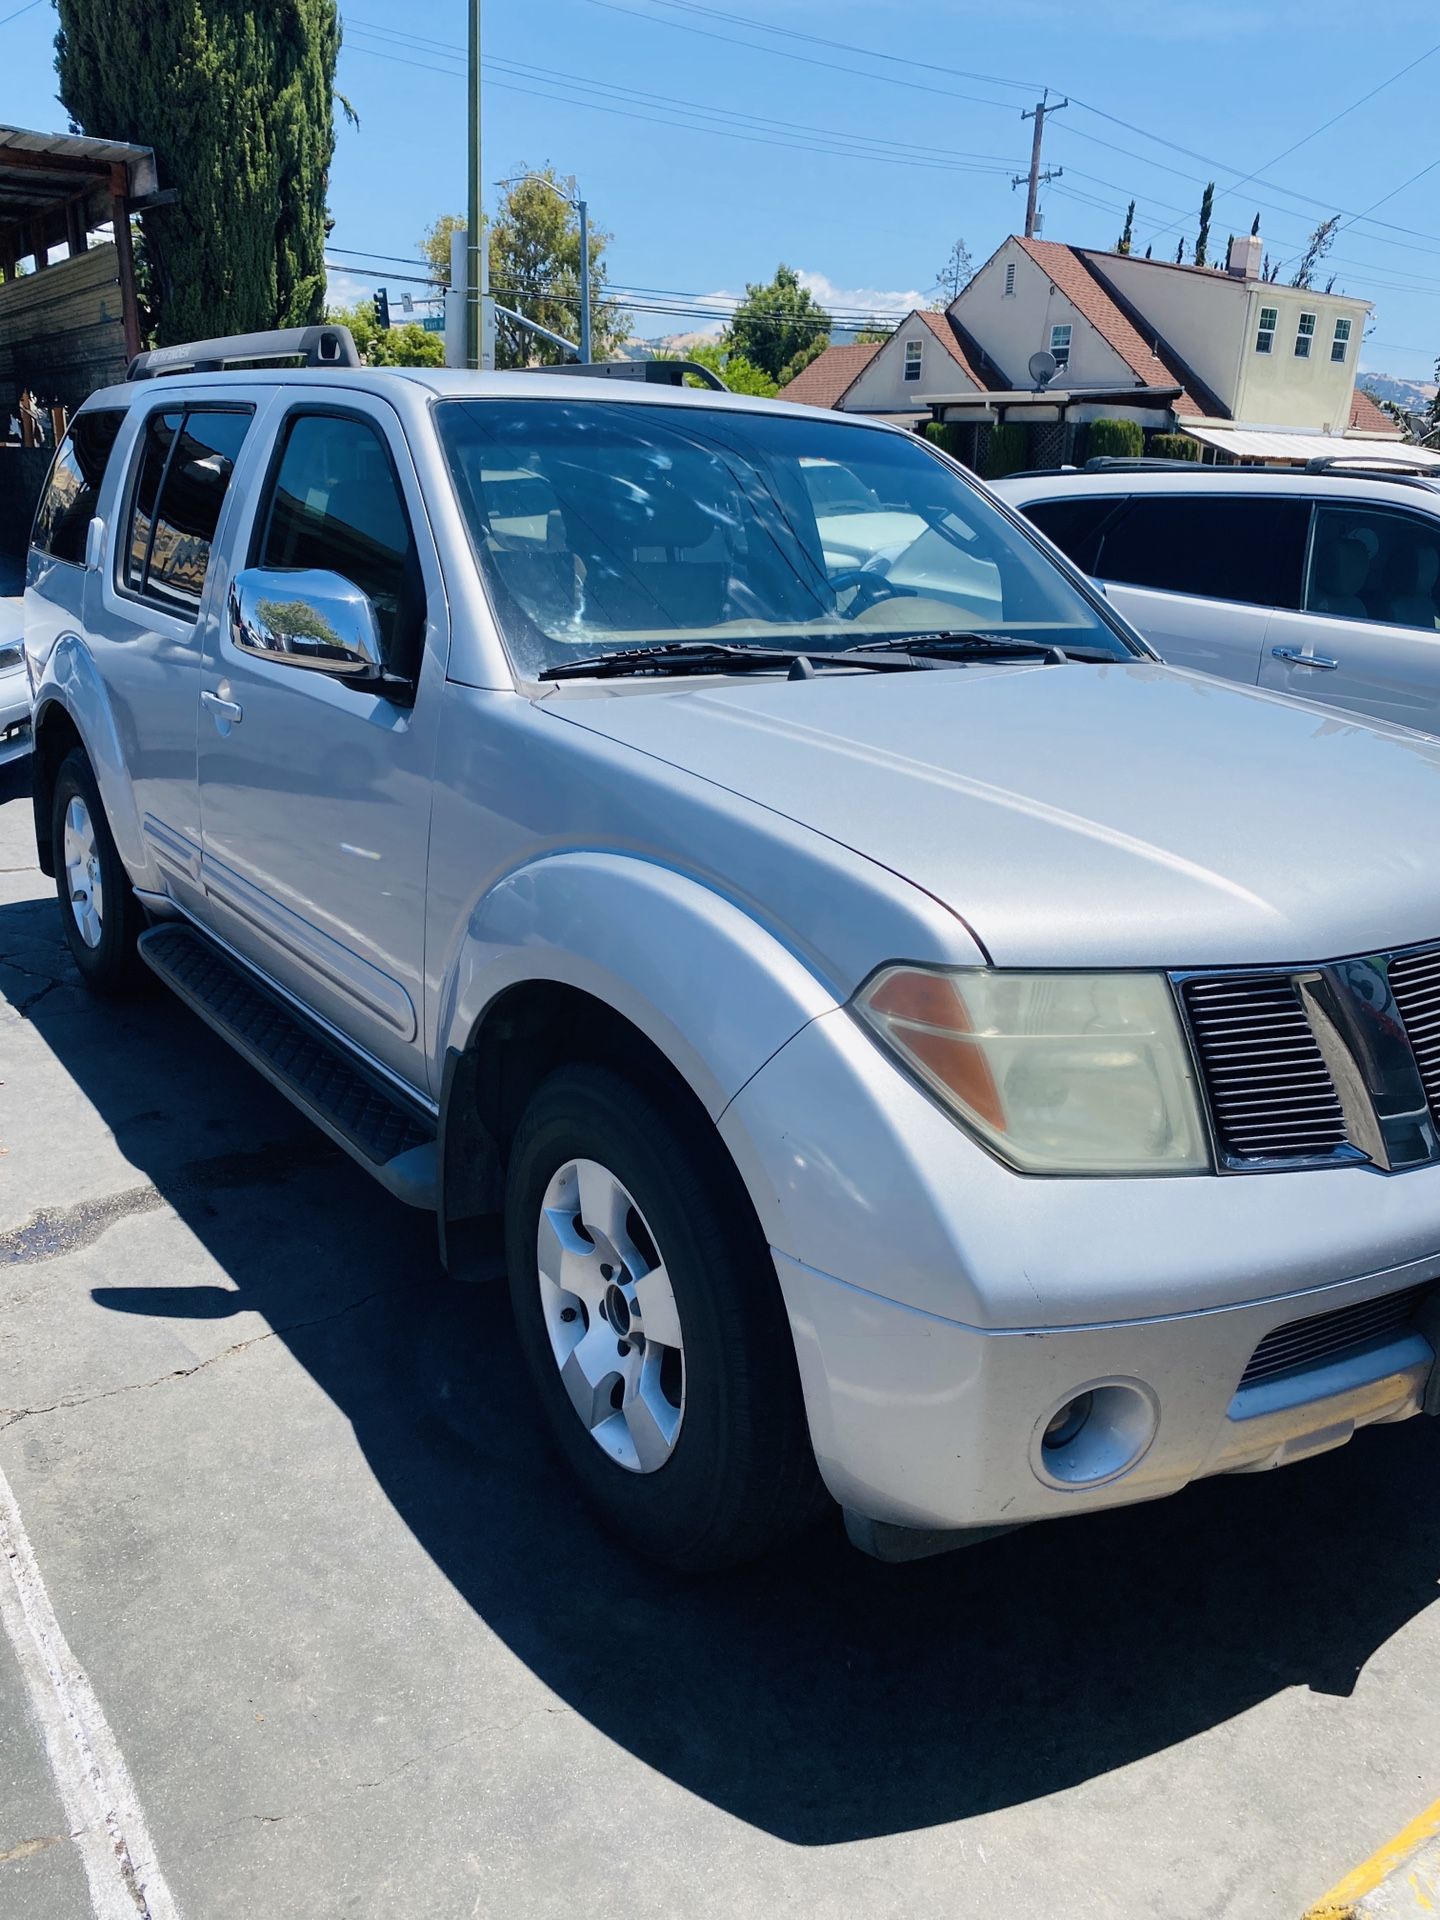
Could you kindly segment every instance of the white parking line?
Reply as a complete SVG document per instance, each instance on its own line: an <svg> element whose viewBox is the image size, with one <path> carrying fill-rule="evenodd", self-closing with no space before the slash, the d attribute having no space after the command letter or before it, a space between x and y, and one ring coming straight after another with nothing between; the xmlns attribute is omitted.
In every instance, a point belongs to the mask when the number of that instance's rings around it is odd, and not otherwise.
<svg viewBox="0 0 1440 1920"><path fill-rule="evenodd" d="M15 1652L43 1738L52 1775L86 1874L95 1920L179 1920L179 1911L160 1870L129 1771L87 1677L65 1641L27 1537L12 1489L0 1472L0 1548L8 1573L0 1573L0 1622Z"/></svg>

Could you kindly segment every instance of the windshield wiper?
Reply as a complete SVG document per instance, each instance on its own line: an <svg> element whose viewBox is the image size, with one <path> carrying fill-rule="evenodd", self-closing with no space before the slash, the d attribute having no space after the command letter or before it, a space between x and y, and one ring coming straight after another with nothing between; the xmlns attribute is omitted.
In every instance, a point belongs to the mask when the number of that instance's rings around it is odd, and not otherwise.
<svg viewBox="0 0 1440 1920"><path fill-rule="evenodd" d="M887 647L878 658L868 656L863 646L842 652L694 640L612 649L548 666L536 676L540 681L644 675L790 669L803 660L808 666L867 667L881 671L905 671L915 664ZM796 677L810 677L802 668Z"/></svg>
<svg viewBox="0 0 1440 1920"><path fill-rule="evenodd" d="M1117 658L1107 651L1091 648L1062 647L1059 643L1032 640L1002 633L965 630L943 630L928 633L895 635L859 643L853 650L858 653L888 651L911 653L918 656L932 654L951 658L971 653L983 655L1009 654L1014 656L1043 658L1049 663L1064 664L1073 660L1112 663Z"/></svg>

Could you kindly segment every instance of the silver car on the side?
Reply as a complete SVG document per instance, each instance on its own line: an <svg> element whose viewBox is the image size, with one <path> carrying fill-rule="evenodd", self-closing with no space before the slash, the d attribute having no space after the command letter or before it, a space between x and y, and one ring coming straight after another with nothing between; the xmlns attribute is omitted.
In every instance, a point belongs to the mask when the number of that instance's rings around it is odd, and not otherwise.
<svg viewBox="0 0 1440 1920"><path fill-rule="evenodd" d="M1439 469L1404 471L1405 448L1396 448L1387 464L1358 450L1354 466L1307 472L1231 467L1164 471L1101 465L1093 471L1028 474L996 482L996 491L1044 531L1079 567L1105 584L1108 597L1169 662L1361 713L1375 719L1440 733L1440 490Z"/></svg>
<svg viewBox="0 0 1440 1920"><path fill-rule="evenodd" d="M639 1549L681 1567L733 1563L799 1526L828 1493L866 1550L900 1558L1011 1525L1162 1496L1201 1475L1277 1466L1440 1402L1435 1309L1440 1227L1440 744L1160 665L1099 592L962 469L910 433L800 407L621 380L361 369L345 334L321 329L229 352L303 351L308 367L221 371L227 342L153 356L83 409L58 455L29 561L25 637L36 710L35 826L78 969L98 991L120 991L142 960L401 1200L434 1210L448 1267L463 1279L507 1276L519 1342L555 1445L608 1521Z"/></svg>

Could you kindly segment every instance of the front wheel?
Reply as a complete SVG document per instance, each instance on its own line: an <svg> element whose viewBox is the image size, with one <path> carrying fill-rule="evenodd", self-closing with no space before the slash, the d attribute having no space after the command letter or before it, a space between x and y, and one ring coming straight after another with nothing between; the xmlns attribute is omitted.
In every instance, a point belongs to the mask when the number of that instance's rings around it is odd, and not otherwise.
<svg viewBox="0 0 1440 1920"><path fill-rule="evenodd" d="M83 749L75 748L65 757L56 776L52 799L52 841L57 892L69 951L87 987L103 995L119 994L135 984L141 968L135 944L144 925L143 911L136 899L109 828L92 769Z"/></svg>
<svg viewBox="0 0 1440 1920"><path fill-rule="evenodd" d="M522 1118L510 1155L506 1211L508 1269L518 1335L557 1446L603 1518L637 1550L678 1570L708 1570L753 1558L805 1522L817 1505L818 1482L806 1428L791 1337L769 1255L743 1189L705 1117L602 1066L561 1068L539 1087Z"/></svg>

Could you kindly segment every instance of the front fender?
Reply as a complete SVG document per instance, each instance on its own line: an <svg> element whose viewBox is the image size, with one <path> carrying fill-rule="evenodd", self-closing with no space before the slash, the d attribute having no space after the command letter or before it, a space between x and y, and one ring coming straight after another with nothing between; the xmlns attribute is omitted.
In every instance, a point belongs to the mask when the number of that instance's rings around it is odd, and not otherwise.
<svg viewBox="0 0 1440 1920"><path fill-rule="evenodd" d="M474 907L447 973L438 1031L440 1057L465 1049L491 1003L509 987L538 980L571 986L601 1001L633 1024L666 1056L715 1119L755 1072L807 1023L837 1006L837 998L797 955L730 901L689 876L633 856L591 851L549 855L506 876Z"/></svg>
<svg viewBox="0 0 1440 1920"><path fill-rule="evenodd" d="M76 727L95 774L107 819L122 860L133 879L141 879L148 861L124 753L110 699L90 653L78 635L61 635L47 660L35 700L35 738L40 739L47 710L58 703Z"/></svg>

